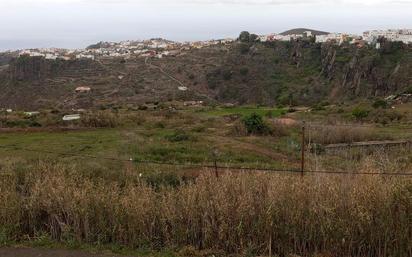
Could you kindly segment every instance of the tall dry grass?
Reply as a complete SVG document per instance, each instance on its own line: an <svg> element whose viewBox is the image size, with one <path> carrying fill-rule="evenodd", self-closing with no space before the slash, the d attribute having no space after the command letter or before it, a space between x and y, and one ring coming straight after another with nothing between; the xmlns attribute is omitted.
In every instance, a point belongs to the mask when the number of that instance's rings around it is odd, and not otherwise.
<svg viewBox="0 0 412 257"><path fill-rule="evenodd" d="M380 140L388 140L393 138L389 135L384 135L380 134L372 127L364 127L336 126L315 126L317 125L308 127L308 139L315 143L322 144L352 143L355 142L367 141Z"/></svg>
<svg viewBox="0 0 412 257"><path fill-rule="evenodd" d="M132 247L149 247L155 249L191 246L201 249L211 249L230 253L267 255L271 247L273 255L282 256L297 254L303 256L313 256L319 253L328 256L412 256L412 180L407 178L386 178L378 176L318 176L308 175L304 177L289 175L254 173L222 174L218 179L206 172L194 181L175 187L151 188L134 173L121 171L117 179L94 178L83 174L74 166L40 163L26 170L10 168L11 175L1 177L0 188L0 230L15 240L34 237L40 234L47 234L56 240L73 240L89 243L111 243Z"/></svg>

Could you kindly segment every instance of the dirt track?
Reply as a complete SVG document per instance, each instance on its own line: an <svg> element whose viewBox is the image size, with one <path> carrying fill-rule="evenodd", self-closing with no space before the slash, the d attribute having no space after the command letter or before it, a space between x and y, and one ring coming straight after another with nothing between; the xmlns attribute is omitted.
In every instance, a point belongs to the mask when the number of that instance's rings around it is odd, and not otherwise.
<svg viewBox="0 0 412 257"><path fill-rule="evenodd" d="M91 253L83 251L71 250L60 250L44 249L22 248L0 248L0 257L120 257L120 255L96 253ZM126 256L121 256L124 257Z"/></svg>

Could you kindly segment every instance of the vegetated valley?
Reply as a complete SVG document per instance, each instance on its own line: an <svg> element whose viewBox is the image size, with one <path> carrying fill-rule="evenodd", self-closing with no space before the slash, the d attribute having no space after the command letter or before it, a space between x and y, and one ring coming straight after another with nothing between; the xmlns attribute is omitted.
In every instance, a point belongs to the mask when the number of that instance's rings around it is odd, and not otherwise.
<svg viewBox="0 0 412 257"><path fill-rule="evenodd" d="M310 39L290 42L239 42L186 51L179 55L159 59L151 58L54 61L38 57L0 55L0 193L0 246L22 245L32 247L83 249L139 256L271 256L357 257L412 256L412 156L411 152L412 118L410 98L412 91L412 50L410 46L383 41L381 49L349 45L315 44ZM89 86L90 92L75 92L76 87Z"/></svg>
<svg viewBox="0 0 412 257"><path fill-rule="evenodd" d="M289 42L236 42L229 45L220 45L186 51L179 55L160 59L131 58L126 60L122 58L103 58L96 61L86 60L47 60L41 57L2 58L4 64L0 71L1 101L4 107L46 107L55 106L63 108L68 107L98 107L106 105L143 104L147 101L196 100L205 100L209 102L274 105L309 105L323 100L335 103L356 99L362 99L388 96L392 94L409 92L412 81L412 50L410 46L395 42L382 42L382 49L374 49L368 46L359 48L354 45L317 44L306 40ZM74 89L79 86L89 86L92 90L90 95L74 95ZM179 93L177 80L190 90Z"/></svg>

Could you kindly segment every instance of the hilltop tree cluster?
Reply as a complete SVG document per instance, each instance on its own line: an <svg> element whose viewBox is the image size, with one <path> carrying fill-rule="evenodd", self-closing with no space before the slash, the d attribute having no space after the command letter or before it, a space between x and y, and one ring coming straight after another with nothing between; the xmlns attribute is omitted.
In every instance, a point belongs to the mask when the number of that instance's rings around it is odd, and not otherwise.
<svg viewBox="0 0 412 257"><path fill-rule="evenodd" d="M258 41L259 39L258 35L249 33L248 31L244 31L240 33L238 40L243 43L252 43Z"/></svg>

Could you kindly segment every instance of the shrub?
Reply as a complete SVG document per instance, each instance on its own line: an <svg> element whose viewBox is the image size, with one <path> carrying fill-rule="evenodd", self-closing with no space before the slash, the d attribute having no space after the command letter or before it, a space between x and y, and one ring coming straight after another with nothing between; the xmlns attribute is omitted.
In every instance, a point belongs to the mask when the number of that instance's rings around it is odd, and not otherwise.
<svg viewBox="0 0 412 257"><path fill-rule="evenodd" d="M403 92L406 94L412 94L412 85L408 87L407 87L405 91Z"/></svg>
<svg viewBox="0 0 412 257"><path fill-rule="evenodd" d="M243 122L246 128L248 134L252 134L259 135L268 134L270 133L270 129L261 116L255 113L252 114L242 119Z"/></svg>
<svg viewBox="0 0 412 257"><path fill-rule="evenodd" d="M165 123L161 121L157 122L153 125L157 128L158 128L162 129L166 127Z"/></svg>
<svg viewBox="0 0 412 257"><path fill-rule="evenodd" d="M18 127L18 128L37 127L41 127L42 125L34 119L30 118L31 119L14 119L2 121L0 124L4 124L5 127L13 128Z"/></svg>
<svg viewBox="0 0 412 257"><path fill-rule="evenodd" d="M398 122L402 120L405 116L400 112L396 110L386 109L388 110L375 110L369 114L370 119L377 123L378 123L385 125L394 122Z"/></svg>
<svg viewBox="0 0 412 257"><path fill-rule="evenodd" d="M223 79L226 80L230 80L232 77L232 72L229 70L223 70L222 75Z"/></svg>
<svg viewBox="0 0 412 257"><path fill-rule="evenodd" d="M379 99L375 101L372 105L372 107L376 109L381 108L385 109L386 107L387 109L388 105L386 101L382 99Z"/></svg>
<svg viewBox="0 0 412 257"><path fill-rule="evenodd" d="M369 111L360 107L356 107L354 110L353 108L352 115L357 121L361 121L367 117L368 117L369 113Z"/></svg>
<svg viewBox="0 0 412 257"><path fill-rule="evenodd" d="M191 139L191 136L189 134L182 130L176 130L173 134L169 135L166 136L166 139L171 142L176 142L187 141Z"/></svg>
<svg viewBox="0 0 412 257"><path fill-rule="evenodd" d="M239 72L240 72L241 75L245 76L249 73L249 69L246 67L242 67Z"/></svg>
<svg viewBox="0 0 412 257"><path fill-rule="evenodd" d="M189 74L188 77L190 80L194 80L195 79L195 75L193 74Z"/></svg>
<svg viewBox="0 0 412 257"><path fill-rule="evenodd" d="M312 110L317 111L325 110L326 108L326 106L330 105L330 103L326 101L321 101L323 102L320 102L312 106Z"/></svg>
<svg viewBox="0 0 412 257"><path fill-rule="evenodd" d="M103 128L113 128L115 127L119 124L118 119L116 115L110 112L106 111L100 111L92 113L85 114L87 115L82 116L80 121L82 125L86 127Z"/></svg>
<svg viewBox="0 0 412 257"><path fill-rule="evenodd" d="M325 107L320 104L315 104L312 108L313 111L321 111L327 109Z"/></svg>
<svg viewBox="0 0 412 257"><path fill-rule="evenodd" d="M239 45L240 53L242 54L246 54L248 53L250 49L250 45L247 43L242 43Z"/></svg>

